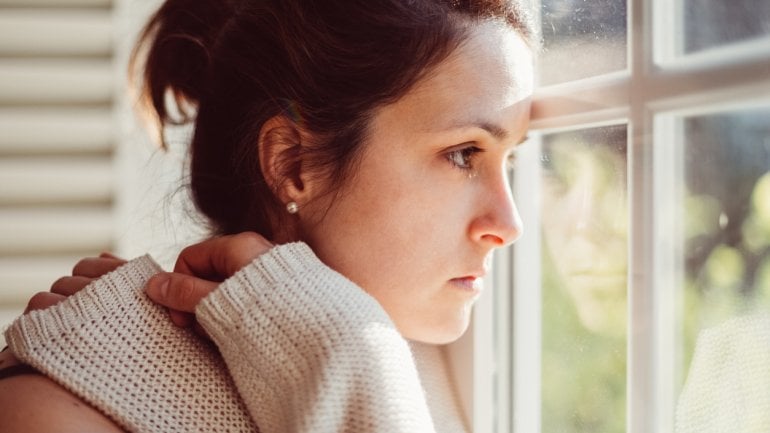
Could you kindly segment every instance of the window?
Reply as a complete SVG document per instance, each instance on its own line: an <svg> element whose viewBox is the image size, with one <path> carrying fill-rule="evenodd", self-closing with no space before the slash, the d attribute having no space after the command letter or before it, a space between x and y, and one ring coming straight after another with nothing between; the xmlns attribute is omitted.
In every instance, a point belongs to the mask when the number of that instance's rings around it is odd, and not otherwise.
<svg viewBox="0 0 770 433"><path fill-rule="evenodd" d="M180 127L169 135L170 153L160 153L134 119L133 105L124 92L126 62L137 33L160 1L86 0L0 0L0 273L3 277L3 287L0 291L0 330L18 316L34 292L47 291L54 280L70 273L73 265L83 257L110 250L128 258L149 252L164 266L172 265L177 252L198 230L179 209L187 198L180 191L182 162L188 129ZM0 347L5 340L0 334Z"/></svg>
<svg viewBox="0 0 770 433"><path fill-rule="evenodd" d="M541 138L541 222L542 226L541 289L542 340L541 355L542 431L624 431L626 393L625 379L626 365L628 239L627 164L627 126L622 124L544 134Z"/></svg>
<svg viewBox="0 0 770 433"><path fill-rule="evenodd" d="M532 140L522 148L514 173L514 194L527 230L511 251L497 255L492 295L479 303L473 329L489 330L491 337L474 336L483 342L474 345L475 400L469 405L474 432L603 432L608 433L746 431L766 430L770 420L770 185L770 8L765 0L714 1L694 0L541 0L539 9L545 48L540 61L540 86L535 96Z"/></svg>
<svg viewBox="0 0 770 433"><path fill-rule="evenodd" d="M0 329L17 316L33 293L46 290L55 279L69 272L77 257L87 252L111 248L113 224L111 211L114 203L113 179L113 160L115 145L112 104L115 79L112 67L113 52L112 5L109 0L24 1L0 1L0 274L3 278L3 286L0 290Z"/></svg>

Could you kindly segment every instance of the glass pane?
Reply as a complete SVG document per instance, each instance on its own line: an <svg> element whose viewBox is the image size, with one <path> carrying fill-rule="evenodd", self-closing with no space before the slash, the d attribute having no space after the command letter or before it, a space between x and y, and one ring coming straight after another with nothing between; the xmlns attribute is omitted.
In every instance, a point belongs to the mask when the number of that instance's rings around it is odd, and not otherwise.
<svg viewBox="0 0 770 433"><path fill-rule="evenodd" d="M684 262L684 307L681 313L683 368L686 384L679 398L677 412L678 431L728 431L741 432L766 431L770 425L770 121L770 108L684 119L685 195L683 211Z"/></svg>
<svg viewBox="0 0 770 433"><path fill-rule="evenodd" d="M542 164L543 287L542 314L542 432L582 432L623 433L625 428L628 229L626 126L622 125L546 135L543 139Z"/></svg>
<svg viewBox="0 0 770 433"><path fill-rule="evenodd" d="M712 47L754 38L770 34L770 0L684 0L684 52L689 53Z"/></svg>
<svg viewBox="0 0 770 433"><path fill-rule="evenodd" d="M542 33L544 46L539 59L539 76L541 85L555 84L626 69L626 0L541 0L541 11Z"/></svg>

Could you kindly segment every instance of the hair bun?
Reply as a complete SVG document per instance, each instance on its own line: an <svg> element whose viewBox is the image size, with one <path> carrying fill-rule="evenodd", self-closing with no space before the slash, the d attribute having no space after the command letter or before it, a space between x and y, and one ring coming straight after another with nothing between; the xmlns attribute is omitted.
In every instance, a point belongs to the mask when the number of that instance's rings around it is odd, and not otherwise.
<svg viewBox="0 0 770 433"><path fill-rule="evenodd" d="M133 54L132 71L135 67L144 68L141 86L141 99L155 111L159 124L176 124L189 122L194 115L195 108L208 89L211 58L216 47L218 38L227 21L233 14L232 2L220 0L167 0L153 16L143 31ZM173 97L176 107L170 111L166 97L168 91Z"/></svg>

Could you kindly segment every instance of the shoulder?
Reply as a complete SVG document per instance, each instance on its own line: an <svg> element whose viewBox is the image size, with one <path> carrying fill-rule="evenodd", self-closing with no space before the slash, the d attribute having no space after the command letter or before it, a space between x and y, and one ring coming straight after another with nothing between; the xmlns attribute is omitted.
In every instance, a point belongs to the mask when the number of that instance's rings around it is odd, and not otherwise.
<svg viewBox="0 0 770 433"><path fill-rule="evenodd" d="M115 423L82 400L50 379L39 374L26 374L0 380L0 433L14 433L19 432L30 433L55 431L63 433L88 431L110 433L123 431Z"/></svg>

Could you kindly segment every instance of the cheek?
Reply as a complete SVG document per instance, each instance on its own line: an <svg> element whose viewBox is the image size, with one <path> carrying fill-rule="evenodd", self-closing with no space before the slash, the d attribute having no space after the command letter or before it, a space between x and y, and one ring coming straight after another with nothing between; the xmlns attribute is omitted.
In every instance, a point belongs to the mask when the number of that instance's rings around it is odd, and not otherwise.
<svg viewBox="0 0 770 433"><path fill-rule="evenodd" d="M432 202L432 198L408 182L403 177L398 180L385 180L381 182L362 182L346 197L328 217L327 224L327 231L339 247L350 251L350 260L354 260L364 269L374 263L391 268L398 266L402 269L416 256L423 256L428 253L430 244L438 239L436 231L440 224L436 215L436 204Z"/></svg>
<svg viewBox="0 0 770 433"><path fill-rule="evenodd" d="M473 198L441 170L409 169L409 165L401 163L394 167L363 167L353 186L339 197L324 219L313 232L311 246L321 260L360 286L380 303L405 337L419 341L436 343L449 341L458 337L467 324L471 302L447 289L448 280L455 277L464 264L461 259L468 256L466 212L458 205L466 205Z"/></svg>
<svg viewBox="0 0 770 433"><path fill-rule="evenodd" d="M336 201L313 237L314 249L325 262L347 276L370 292L381 291L413 290L422 285L430 284L445 265L446 257L456 250L465 231L452 201L445 185L441 184L434 174L403 163L386 166L380 158L380 164L363 165L354 185Z"/></svg>

